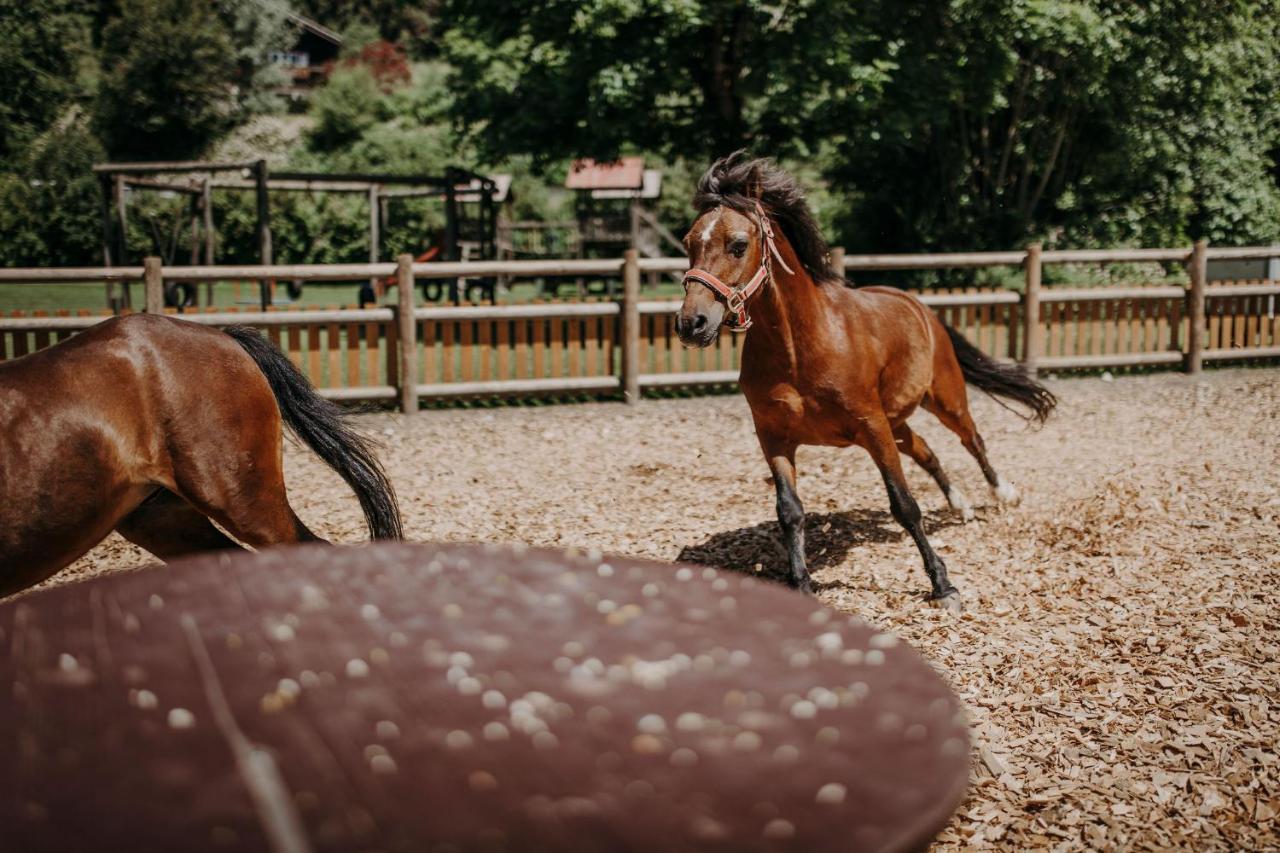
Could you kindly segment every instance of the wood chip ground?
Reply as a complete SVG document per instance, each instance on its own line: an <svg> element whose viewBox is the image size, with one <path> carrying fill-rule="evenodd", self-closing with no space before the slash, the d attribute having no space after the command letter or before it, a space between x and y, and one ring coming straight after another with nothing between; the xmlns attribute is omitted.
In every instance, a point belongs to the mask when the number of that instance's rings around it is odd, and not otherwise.
<svg viewBox="0 0 1280 853"><path fill-rule="evenodd" d="M958 618L922 605L926 581L912 543L891 520L879 475L861 449L803 448L798 488L806 506L809 556L823 602L898 632L924 654L950 682L970 711L973 738L972 791L935 849L1276 849L1280 838L1280 371L1224 369L1194 379L1180 375L1050 381L1062 404L1049 425L1037 432L979 394L972 404L996 468L1023 491L1020 507L995 508L976 468L955 439L926 414L913 420L979 510L975 522L958 523L927 476L910 467L909 480L928 516L931 537L965 596L966 612ZM380 436L413 540L515 541L734 567L768 576L781 571L772 490L741 396L644 401L635 410L616 404L430 411L409 419L390 414L362 416L362 426ZM316 532L343 543L363 538L358 508L343 484L313 457L291 446L287 461L293 504ZM147 556L115 536L50 582L58 584L146 564Z"/></svg>

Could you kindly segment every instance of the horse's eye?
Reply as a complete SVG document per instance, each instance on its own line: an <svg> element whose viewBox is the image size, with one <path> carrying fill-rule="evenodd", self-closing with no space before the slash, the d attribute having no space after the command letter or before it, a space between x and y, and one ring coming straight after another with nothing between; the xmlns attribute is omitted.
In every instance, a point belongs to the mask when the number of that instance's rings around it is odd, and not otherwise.
<svg viewBox="0 0 1280 853"><path fill-rule="evenodd" d="M736 240L730 245L729 252L735 257L739 258L743 257L747 248L747 242L742 240Z"/></svg>

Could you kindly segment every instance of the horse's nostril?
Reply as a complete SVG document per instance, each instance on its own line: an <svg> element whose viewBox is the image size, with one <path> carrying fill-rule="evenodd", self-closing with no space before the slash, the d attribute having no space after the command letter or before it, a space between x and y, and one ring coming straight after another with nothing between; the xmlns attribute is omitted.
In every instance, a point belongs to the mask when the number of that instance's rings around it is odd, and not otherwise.
<svg viewBox="0 0 1280 853"><path fill-rule="evenodd" d="M699 314L695 316L693 323L693 329L694 333L703 331L707 325L707 316L703 314Z"/></svg>

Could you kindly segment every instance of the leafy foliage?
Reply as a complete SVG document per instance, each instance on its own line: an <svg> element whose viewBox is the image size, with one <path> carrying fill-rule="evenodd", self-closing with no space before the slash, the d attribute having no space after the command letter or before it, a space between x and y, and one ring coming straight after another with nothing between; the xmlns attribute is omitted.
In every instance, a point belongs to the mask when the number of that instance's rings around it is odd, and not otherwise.
<svg viewBox="0 0 1280 853"><path fill-rule="evenodd" d="M1194 237L1239 241L1263 241L1277 238L1280 196L1265 153L1279 140L1276 108L1280 70L1275 58L1280 36L1275 16L1261 16L1260 4L1218 2L1213 14L1181 2L1124 3L1052 0L961 0L940 4L922 1L896 4L884 35L896 64L871 123L853 121L859 111L833 102L832 118L851 129L845 144L828 149L827 171L834 188L850 199L840 223L850 248L900 249L1009 247L1036 237L1076 245L1184 243Z"/></svg>
<svg viewBox="0 0 1280 853"><path fill-rule="evenodd" d="M15 155L51 124L75 93L75 79L79 58L88 47L88 20L74 14L68 0L0 0L0 78L5 82L0 88L0 164Z"/></svg>
<svg viewBox="0 0 1280 853"><path fill-rule="evenodd" d="M1208 7L1167 0L1138 4L1109 0L870 0L858 4L739 2L723 0L601 0L570 4L544 0L447 0L443 13L452 26L442 43L454 66L455 119L491 158L521 153L543 160L646 150L702 162L739 146L818 166L842 205L831 213L840 240L852 249L1003 248L1037 238L1072 244L1185 242L1192 237L1254 242L1280 237L1277 173L1280 17L1273 1L1214 0Z"/></svg>
<svg viewBox="0 0 1280 853"><path fill-rule="evenodd" d="M265 0L0 0L0 222L2 263L91 263L98 257L94 160L184 158L226 149L300 169L440 174L448 165L515 173L515 218L565 219L566 195L558 189L569 157L640 153L666 173L658 215L677 234L688 225L693 184L713 157L743 146L777 158L805 184L817 218L832 241L855 251L1006 248L1036 239L1062 246L1183 244L1200 236L1218 244L1280 241L1280 11L1275 0L1149 0L862 0L858 4L798 0ZM367 257L365 199L291 194L273 197L275 245L281 260L350 261ZM290 10L344 32L344 50L327 87L314 93L306 116L250 118L282 107L273 90L284 78L266 57L295 38ZM437 200L394 200L383 252L423 251L443 224ZM254 259L252 198L219 196L220 258ZM146 224L176 217L178 201L147 200L133 219L139 245L158 240ZM293 128L287 139L253 131L257 125Z"/></svg>
<svg viewBox="0 0 1280 853"><path fill-rule="evenodd" d="M205 0L123 0L121 14L104 29L102 53L103 76L96 108L96 126L104 144L113 157L141 159L181 159L194 156L233 125L236 109L231 90L237 79L235 57L228 32Z"/></svg>
<svg viewBox="0 0 1280 853"><path fill-rule="evenodd" d="M860 5L806 0L783 6L763 0L644 0L565 3L542 0L446 0L441 14L452 26L443 39L444 55L457 69L452 79L458 124L473 129L483 152L492 158L526 152L545 161L582 154L604 159L634 149L707 159L747 145L778 154L807 154L811 144L799 130L820 117L829 90L840 89L849 103L871 100L885 80L885 67L872 59L874 38Z"/></svg>
<svg viewBox="0 0 1280 853"><path fill-rule="evenodd" d="M105 155L82 116L73 113L36 138L25 151L15 171L0 173L0 233L7 235L0 242L0 265L26 265L95 264L101 262L101 234L98 216L100 195L91 167Z"/></svg>

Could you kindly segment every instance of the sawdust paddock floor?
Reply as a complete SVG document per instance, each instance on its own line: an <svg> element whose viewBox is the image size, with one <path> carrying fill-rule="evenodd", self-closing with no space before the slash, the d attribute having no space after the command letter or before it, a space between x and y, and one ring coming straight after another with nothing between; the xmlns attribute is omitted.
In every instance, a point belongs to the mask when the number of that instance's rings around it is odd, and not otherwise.
<svg viewBox="0 0 1280 853"><path fill-rule="evenodd" d="M976 521L959 524L928 477L908 463L910 484L926 512L932 540L964 595L965 613L957 618L922 604L926 580L912 544L890 517L881 479L861 449L802 448L799 489L807 510L807 552L824 603L895 631L915 646L953 686L971 714L973 750L971 791L936 849L978 846L1067 849L1258 849L1280 845L1280 372L1273 370L1221 370L1194 379L1180 375L1050 381L1062 404L1048 426L1036 432L981 395L971 402L994 464L1024 495L1017 508L996 508L976 467L952 435L926 414L912 421L979 510ZM718 565L769 576L783 570L771 487L743 399L736 395L644 402L633 410L617 404L428 411L410 419L390 414L361 416L362 425L385 442L384 459L399 491L410 539L449 541L513 541ZM364 536L357 506L341 482L301 449L290 447L287 462L292 501L302 519L327 538L353 543ZM147 556L114 536L50 583L145 565Z"/></svg>

